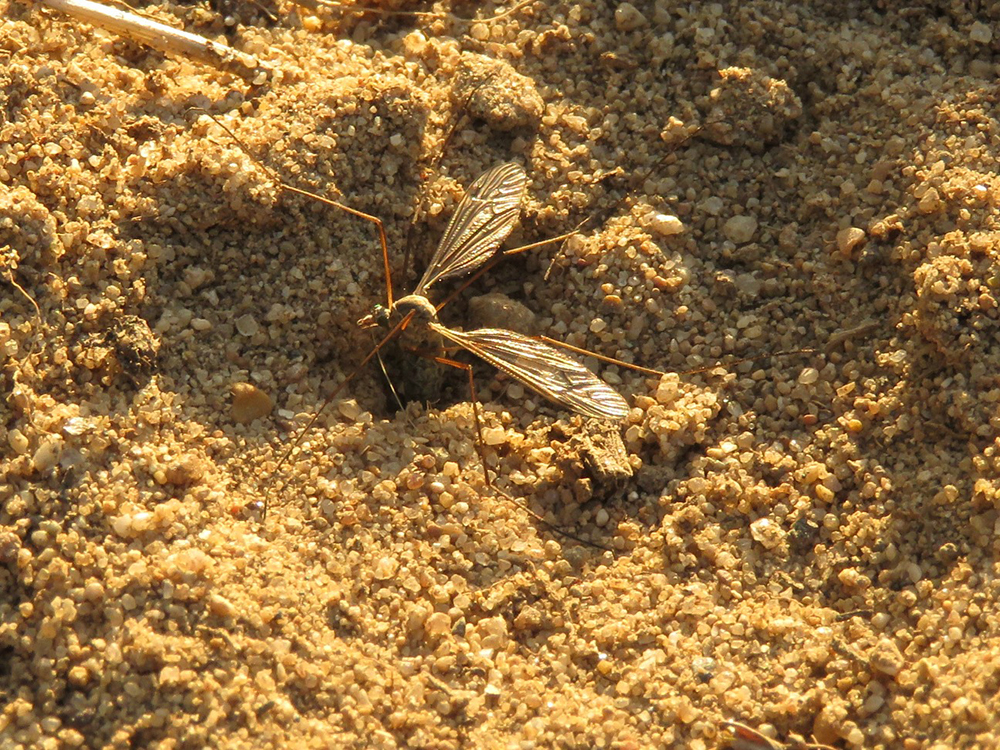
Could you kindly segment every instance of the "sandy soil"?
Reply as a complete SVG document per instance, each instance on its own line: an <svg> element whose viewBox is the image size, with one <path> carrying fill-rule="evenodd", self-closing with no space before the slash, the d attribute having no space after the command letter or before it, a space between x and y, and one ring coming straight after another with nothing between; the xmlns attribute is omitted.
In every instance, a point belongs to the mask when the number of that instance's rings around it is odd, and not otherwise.
<svg viewBox="0 0 1000 750"><path fill-rule="evenodd" d="M740 721L781 742L797 736L842 748L997 747L1000 683L1000 405L997 9L988 3L803 3L763 0L728 4L537 2L485 24L502 6L455 5L457 16L358 16L252 4L157 5L149 13L256 55L275 72L255 79L156 52L32 5L3 3L0 147L0 339L3 399L0 409L0 748L403 747L725 747L724 721ZM448 325L467 326L478 296L498 292L523 305L536 331L671 375L652 376L587 360L633 407L625 423L610 430L557 409L489 368L476 369L490 466L512 502L486 484L475 451L472 405L460 379L397 413L375 368L366 368L325 412L274 480L276 461L372 343L354 322L385 296L380 249L371 223L285 191L196 106L212 111L283 180L381 217L387 232L398 294L412 288L466 185L495 163L518 161L530 175L522 220L508 247L551 238L594 216L579 236L507 258L441 312ZM416 370L404 362L391 376L404 384Z"/></svg>

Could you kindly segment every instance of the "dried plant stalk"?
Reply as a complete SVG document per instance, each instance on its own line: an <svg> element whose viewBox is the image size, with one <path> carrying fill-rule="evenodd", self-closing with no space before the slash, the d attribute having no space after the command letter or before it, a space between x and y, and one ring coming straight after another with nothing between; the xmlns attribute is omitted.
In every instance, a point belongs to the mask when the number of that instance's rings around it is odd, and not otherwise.
<svg viewBox="0 0 1000 750"><path fill-rule="evenodd" d="M263 83L270 74L270 69L253 56L239 51L227 45L167 25L130 12L110 7L88 0L41 0L43 5L170 54L180 55L206 62L221 69L234 72L257 83Z"/></svg>

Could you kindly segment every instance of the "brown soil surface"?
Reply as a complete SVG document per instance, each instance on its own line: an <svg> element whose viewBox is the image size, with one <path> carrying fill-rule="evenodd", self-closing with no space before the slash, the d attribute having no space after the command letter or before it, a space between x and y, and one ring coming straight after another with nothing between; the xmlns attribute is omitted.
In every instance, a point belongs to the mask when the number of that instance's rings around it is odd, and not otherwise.
<svg viewBox="0 0 1000 750"><path fill-rule="evenodd" d="M513 6L383 4L457 15L377 16L265 3L150 5L155 17L255 54L272 72L248 76L160 53L32 4L6 2L0 28L0 461L0 748L506 747L718 748L733 742L721 722L737 720L781 741L797 736L840 748L996 747L1000 741L1000 407L998 11L988 3L542 2ZM443 322L462 328L483 294L506 294L518 319L554 339L671 374L656 376L586 360L632 407L614 430L570 415L489 368L476 369L487 459L501 492L486 485L476 449L472 404L461 376L397 412L375 367L366 367L325 411L286 464L274 470L302 427L373 345L354 322L386 297L379 245L372 223L284 190L215 123L191 108L210 110L283 180L382 218L398 296L413 286L469 182L494 164L515 160L530 175L522 218L507 248L556 237L592 216L577 236L506 258L441 311ZM392 357L391 378L405 384L424 371Z"/></svg>

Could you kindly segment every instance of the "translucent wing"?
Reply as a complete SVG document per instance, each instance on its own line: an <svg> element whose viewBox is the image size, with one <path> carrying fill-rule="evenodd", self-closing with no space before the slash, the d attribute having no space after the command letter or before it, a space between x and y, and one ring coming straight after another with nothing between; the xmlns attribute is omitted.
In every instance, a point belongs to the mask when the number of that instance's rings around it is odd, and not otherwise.
<svg viewBox="0 0 1000 750"><path fill-rule="evenodd" d="M427 290L439 280L468 274L486 261L510 233L519 216L527 178L523 169L517 164L505 163L488 170L474 181L454 213L423 277L413 293L417 295L425 295Z"/></svg>
<svg viewBox="0 0 1000 750"><path fill-rule="evenodd" d="M515 378L552 401L589 417L622 420L629 411L628 404L618 393L579 362L546 343L508 330L487 328L468 331L457 331L433 322L429 326L441 336L466 349Z"/></svg>

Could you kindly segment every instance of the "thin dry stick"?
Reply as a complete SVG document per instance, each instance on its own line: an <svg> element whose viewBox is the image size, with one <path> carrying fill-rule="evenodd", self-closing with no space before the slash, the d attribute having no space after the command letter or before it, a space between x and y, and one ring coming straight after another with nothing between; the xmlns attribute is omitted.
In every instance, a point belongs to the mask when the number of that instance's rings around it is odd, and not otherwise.
<svg viewBox="0 0 1000 750"><path fill-rule="evenodd" d="M410 11L336 2L332 0L291 0L296 4L314 10L321 8L342 14L364 15L368 14L386 17L447 18L460 22L470 23L475 22L489 23L500 20L514 14L522 8L537 2L537 0L523 0L506 10L485 18L465 18L446 11Z"/></svg>
<svg viewBox="0 0 1000 750"><path fill-rule="evenodd" d="M130 12L113 8L88 0L39 0L43 5L165 52L206 62L221 69L235 72L255 83L263 83L270 75L271 69L252 56L221 43L167 25Z"/></svg>
<svg viewBox="0 0 1000 750"><path fill-rule="evenodd" d="M14 273L17 266L18 255L10 246L3 246L0 250L0 272L6 281L18 290L30 303L34 308L37 319L41 320L42 316L39 306L35 300L20 284L15 278Z"/></svg>

